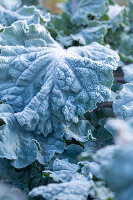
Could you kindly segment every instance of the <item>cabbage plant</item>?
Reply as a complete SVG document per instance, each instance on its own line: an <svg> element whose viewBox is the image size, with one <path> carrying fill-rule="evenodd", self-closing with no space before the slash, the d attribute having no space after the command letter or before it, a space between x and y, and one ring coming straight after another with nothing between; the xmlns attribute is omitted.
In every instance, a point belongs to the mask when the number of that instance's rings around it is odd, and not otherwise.
<svg viewBox="0 0 133 200"><path fill-rule="evenodd" d="M69 0L59 6L62 10L62 14L52 14L48 9L43 7L42 1L27 1L23 0L7 1L0 1L0 178L2 191L0 193L0 199L13 200L17 199L24 200L32 199L61 200L86 200L90 199L101 200L127 200L132 199L132 173L133 167L132 163L133 123L132 124L133 111L132 42L132 23L133 1L130 1L129 7L120 6L112 0Z"/></svg>

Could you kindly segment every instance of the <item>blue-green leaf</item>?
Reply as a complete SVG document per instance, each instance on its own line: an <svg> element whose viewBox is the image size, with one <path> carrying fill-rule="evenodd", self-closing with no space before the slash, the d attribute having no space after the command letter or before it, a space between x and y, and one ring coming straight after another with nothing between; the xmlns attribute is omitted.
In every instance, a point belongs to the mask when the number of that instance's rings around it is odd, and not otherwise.
<svg viewBox="0 0 133 200"><path fill-rule="evenodd" d="M45 174L49 174L49 175L54 181L59 182L59 181L62 182L67 182L71 181L74 176L76 176L78 169L79 171L79 166L75 164L72 164L68 162L68 159L58 160L60 159L55 159L53 163L52 171L48 170L43 171L43 175L45 176Z"/></svg>
<svg viewBox="0 0 133 200"><path fill-rule="evenodd" d="M108 0L75 0L77 1L72 1L72 4L70 0L70 3L66 3L65 10L66 8L67 12L70 12L72 16L72 22L77 25L84 25L88 23L88 16L92 16L98 19L104 15L107 11Z"/></svg>
<svg viewBox="0 0 133 200"><path fill-rule="evenodd" d="M88 196L90 189L90 183L87 181L76 180L72 181L58 184L50 184L47 186L41 186L37 188L35 188L30 192L30 196L34 197L37 196L41 196L47 200L57 200L55 199L62 200L69 200L67 199L75 200L79 199L80 200L86 200Z"/></svg>
<svg viewBox="0 0 133 200"><path fill-rule="evenodd" d="M41 3L41 0L0 0L0 5L1 5L6 9L14 11L15 10L19 9L21 6L26 5L28 6L35 5L37 6L38 5Z"/></svg>
<svg viewBox="0 0 133 200"><path fill-rule="evenodd" d="M15 11L13 10L18 10L16 9L20 8L21 4L22 6L22 1L20 0L12 0L14 1L10 0L0 0L0 5L4 7L5 9Z"/></svg>
<svg viewBox="0 0 133 200"><path fill-rule="evenodd" d="M101 150L97 153L100 160L100 163L102 172L104 179L112 191L116 193L116 199L121 200L127 200L132 198L133 180L132 172L133 168L133 160L132 156L133 152L133 145L131 144L125 143L121 146L113 146L109 148L107 147ZM106 153L106 154L104 153L105 151ZM102 158L102 159L100 158L101 156Z"/></svg>
<svg viewBox="0 0 133 200"><path fill-rule="evenodd" d="M50 15L49 13L45 13L45 14L40 11L40 10L33 6L28 7L26 6L23 7L16 11L12 11L8 10L5 8L1 6L0 7L0 24L2 24L4 26L9 26L14 22L20 20L28 21L27 22L28 24L32 24L32 23L36 24L41 23L41 24L45 24L50 21Z"/></svg>
<svg viewBox="0 0 133 200"><path fill-rule="evenodd" d="M126 82L132 82L133 80L133 64L129 64L129 65L124 66L122 69L124 73L124 77Z"/></svg>
<svg viewBox="0 0 133 200"><path fill-rule="evenodd" d="M127 118L129 118L133 116L133 83L128 83L124 85L122 90L120 91L116 97L115 101L114 99L113 108L114 112L116 116L126 119Z"/></svg>

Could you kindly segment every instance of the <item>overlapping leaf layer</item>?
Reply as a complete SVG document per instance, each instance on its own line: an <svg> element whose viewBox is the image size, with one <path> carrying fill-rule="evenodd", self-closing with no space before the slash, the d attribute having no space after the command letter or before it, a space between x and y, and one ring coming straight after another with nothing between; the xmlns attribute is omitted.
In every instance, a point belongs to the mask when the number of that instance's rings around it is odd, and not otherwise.
<svg viewBox="0 0 133 200"><path fill-rule="evenodd" d="M132 65L133 61L132 50L133 1L131 0L128 8L124 6L121 7L112 0L69 0L60 6L62 10L62 14L50 14L48 9L43 7L42 1L8 0L0 1L0 180L1 182L0 199L15 200L17 199L22 200L34 199L59 200L85 200L89 199L102 200L131 200L133 195L132 188L132 180L133 162L132 153L133 138L132 134L133 130L133 88Z"/></svg>

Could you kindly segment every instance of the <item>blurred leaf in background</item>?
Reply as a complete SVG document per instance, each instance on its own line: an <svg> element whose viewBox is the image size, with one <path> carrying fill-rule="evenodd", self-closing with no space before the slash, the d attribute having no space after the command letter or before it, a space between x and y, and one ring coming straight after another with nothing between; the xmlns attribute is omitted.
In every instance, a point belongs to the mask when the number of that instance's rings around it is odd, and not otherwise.
<svg viewBox="0 0 133 200"><path fill-rule="evenodd" d="M50 9L52 13L57 13L61 14L61 10L59 9L57 5L60 3L63 3L68 0L43 0L43 3L44 7ZM121 5L126 5L127 6L129 2L129 0L115 0L115 2Z"/></svg>
<svg viewBox="0 0 133 200"><path fill-rule="evenodd" d="M63 3L66 1L64 0L43 0L43 5L47 8L49 8L52 12L53 13L57 13L61 14L61 11L57 6L58 3Z"/></svg>

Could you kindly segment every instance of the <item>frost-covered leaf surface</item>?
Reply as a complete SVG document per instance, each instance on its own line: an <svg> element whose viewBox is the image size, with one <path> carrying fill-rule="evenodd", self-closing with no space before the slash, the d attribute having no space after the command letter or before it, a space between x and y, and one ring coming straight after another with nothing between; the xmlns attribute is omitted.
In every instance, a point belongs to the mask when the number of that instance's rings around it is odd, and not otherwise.
<svg viewBox="0 0 133 200"><path fill-rule="evenodd" d="M119 15L117 14L121 14L120 13L125 7L126 6L121 6L117 4L113 4L115 5L109 5L109 8L108 13L109 19L113 19Z"/></svg>
<svg viewBox="0 0 133 200"><path fill-rule="evenodd" d="M113 109L116 116L126 119L127 118L129 118L133 116L133 83L128 83L124 85L122 90L120 91L116 97L116 98L113 105Z"/></svg>
<svg viewBox="0 0 133 200"><path fill-rule="evenodd" d="M19 9L23 6L31 6L36 5L34 6L41 5L41 0L27 0L29 1L25 0L0 0L0 13L1 13L0 17L4 18L3 19L3 21L5 21L9 23L9 20L10 20L10 23L12 18L13 21L13 17L15 21L19 20L17 18L21 16L17 16L17 11ZM11 17L11 19L10 19L9 18ZM15 10L16 12L14 12ZM1 20L0 22L1 24Z"/></svg>
<svg viewBox="0 0 133 200"><path fill-rule="evenodd" d="M56 153L61 154L63 153L65 146L65 141L61 139L57 138L59 137L54 134L51 134L51 135L45 138L42 137L44 136L39 137L38 135L34 135L35 143L36 141L37 146L39 146L39 150L37 156L37 160L38 160L40 164L44 165L48 163L55 155Z"/></svg>
<svg viewBox="0 0 133 200"><path fill-rule="evenodd" d="M6 9L13 11L18 9L22 6L25 5L29 6L34 5L39 5L41 2L41 0L27 0L29 1L25 0L0 0L0 5L1 5Z"/></svg>
<svg viewBox="0 0 133 200"><path fill-rule="evenodd" d="M72 31L67 35L66 36L65 31L64 29L64 33L60 32L57 32L57 36L56 39L62 46L67 47L74 45L79 45L83 46L84 45L88 45L93 42L97 42L101 44L103 44L104 40L104 36L106 35L107 31L107 26L103 24L98 22L99 21L89 21L88 24L87 28L82 29L78 31L73 30L76 28L71 29L73 28L69 29ZM62 24L63 23L63 19L60 23ZM53 32L49 29L51 33ZM56 22L57 21L53 22L56 23ZM72 25L71 25L72 27L74 26ZM69 25L70 27L70 24Z"/></svg>
<svg viewBox="0 0 133 200"><path fill-rule="evenodd" d="M25 166L34 162L37 156L37 147L34 142L33 142L30 134L28 134L24 133L24 132L16 121L13 115L13 111L11 107L7 105L1 105L0 108L1 113L0 117L5 123L6 124L0 127L0 131L1 135L0 140L1 145L0 146L0 157L2 158L6 158L11 160L15 160L11 164L17 168L20 168L25 167ZM6 140L3 139L6 138ZM15 129L15 133L14 131Z"/></svg>
<svg viewBox="0 0 133 200"><path fill-rule="evenodd" d="M0 24L1 24L5 26L9 26L14 22L20 20L28 21L26 22L29 24L33 24L31 23L37 24L39 23L44 24L50 21L50 15L49 13L43 14L40 10L33 6L28 7L26 6L23 7L16 11L12 11L8 10L5 8L1 6L0 7Z"/></svg>
<svg viewBox="0 0 133 200"><path fill-rule="evenodd" d="M73 42L79 42L80 45L87 45L91 43L92 42L104 43L103 42L105 34L106 36L107 31L106 26L102 24L95 22L90 23L92 22L89 23L87 28L83 29L79 32L71 35Z"/></svg>
<svg viewBox="0 0 133 200"><path fill-rule="evenodd" d="M37 159L39 162L44 164L50 161L55 154L55 152L62 153L64 149L65 145L64 142L53 137L52 136L45 139L44 138L43 136L38 136L26 131L19 125L14 116L13 110L10 106L2 104L0 107L0 113L1 111L0 118L6 123L2 126L0 126L0 134L1 132L0 141L0 158L6 158L10 160L13 160L11 164L16 168L22 168L32 163Z"/></svg>
<svg viewBox="0 0 133 200"><path fill-rule="evenodd" d="M77 171L79 170L79 166L75 164L72 164L68 162L68 159L58 160L60 159L55 159L53 163L52 171L43 171L43 175L46 176L49 174L50 177L54 179L54 181L58 182L62 181L60 182L68 182L72 180L73 176L76 176Z"/></svg>
<svg viewBox="0 0 133 200"><path fill-rule="evenodd" d="M86 178L88 176L90 172L98 178L102 178L102 176L100 170L100 166L96 163L94 162L85 161L78 163L83 166L82 169L82 173Z"/></svg>
<svg viewBox="0 0 133 200"><path fill-rule="evenodd" d="M98 19L104 15L107 11L107 8L108 0L77 0L77 1L70 3L66 3L66 7L65 7L67 11L71 13L72 17L72 19L71 19L73 23L79 25L83 24L87 24L88 18L88 16L92 16Z"/></svg>
<svg viewBox="0 0 133 200"><path fill-rule="evenodd" d="M115 31L118 31L120 29L124 29L126 33L128 30L129 32L129 27L130 25L128 16L128 12L126 8L124 7L122 7L116 4L117 5L114 5L109 7L109 11L110 13L108 14L109 18L108 25L115 37ZM117 9L117 10L115 13L114 10Z"/></svg>
<svg viewBox="0 0 133 200"><path fill-rule="evenodd" d="M109 200L107 199L111 200L114 200L115 196L113 192L109 191L111 190L105 186L104 182L100 181L99 181L94 184L92 186L90 193L91 198L92 198L100 200Z"/></svg>
<svg viewBox="0 0 133 200"><path fill-rule="evenodd" d="M86 111L91 111L96 107L96 103L106 101L110 96L112 83L113 79L112 72L117 66L118 58L117 53L96 43L93 43L89 46L69 48L67 51L62 49L51 37L45 28L39 25L33 25L27 26L26 23L20 22L16 22L10 27L5 29L5 30L1 35L1 65L0 70L1 74L0 87L0 98L13 106L15 112L15 116L20 125L24 128L29 131L35 130L36 133L42 133L46 136L53 131L61 133L65 126L68 126L72 123L78 123L78 115L83 116Z"/></svg>
<svg viewBox="0 0 133 200"><path fill-rule="evenodd" d="M131 65L127 65L122 68L122 69L124 73L124 77L126 82L132 82L133 80L133 64L129 64Z"/></svg>
<svg viewBox="0 0 133 200"><path fill-rule="evenodd" d="M0 200L22 200L34 199L41 200L91 200L132 200L133 194L133 178L132 174L133 168L133 133L133 80L132 76L133 52L133 0L130 0L128 8L119 6L112 0L69 0L62 4L62 14L48 14L48 10L44 8L41 0L0 0L0 181L4 184L8 184L8 188L0 183ZM54 2L61 1L63 0L55 0ZM118 53L121 60L119 61Z"/></svg>
<svg viewBox="0 0 133 200"><path fill-rule="evenodd" d="M93 128L90 123L86 120L82 120L82 119L78 122L80 123L73 123L70 127L66 127L64 130L64 134L66 139L69 140L73 139L72 138L76 140L76 141L85 142L89 139L89 137L90 133Z"/></svg>
<svg viewBox="0 0 133 200"><path fill-rule="evenodd" d="M47 200L56 200L56 199L60 200L64 199L65 200L71 199L72 200L78 200L76 199L82 200L86 200L90 190L90 183L88 181L74 180L69 182L57 184L50 184L47 186L41 186L32 190L30 193L30 196L41 196Z"/></svg>

